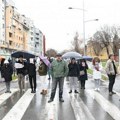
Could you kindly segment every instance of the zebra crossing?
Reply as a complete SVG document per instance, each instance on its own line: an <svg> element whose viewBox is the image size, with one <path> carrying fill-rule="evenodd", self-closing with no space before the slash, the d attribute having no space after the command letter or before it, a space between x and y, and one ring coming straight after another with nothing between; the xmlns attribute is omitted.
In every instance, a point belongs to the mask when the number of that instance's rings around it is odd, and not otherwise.
<svg viewBox="0 0 120 120"><path fill-rule="evenodd" d="M104 95L102 89L101 92L95 92L93 88L89 88L84 90L80 90L80 93L78 94L73 93L71 94L68 93L69 89L69 81L65 82L64 91L64 95L63 95L65 102L63 103L59 103L58 94L58 89L57 91L55 99L52 103L48 103L48 100L50 96L50 88L48 88L48 94L45 96L40 95L40 91L38 89L36 93L37 94L32 94L30 89L27 90L18 100L11 108L1 119L2 120L120 120L120 106L115 104L112 101L112 99L116 99L116 97L118 101L120 96L120 95L118 92L115 96L110 96L111 98L109 99ZM16 93L18 93L18 89L13 88L12 90L11 88L12 93L4 93L1 95L0 96L0 117L1 115L2 105L5 104L6 104L6 106L9 104L9 100L7 103L5 102ZM119 101L118 102L117 104L119 104ZM40 81L39 84L41 84ZM18 97L18 96L19 95L15 96ZM93 81L88 81L91 82ZM50 82L49 85L51 84ZM90 84L89 82L88 85Z"/></svg>

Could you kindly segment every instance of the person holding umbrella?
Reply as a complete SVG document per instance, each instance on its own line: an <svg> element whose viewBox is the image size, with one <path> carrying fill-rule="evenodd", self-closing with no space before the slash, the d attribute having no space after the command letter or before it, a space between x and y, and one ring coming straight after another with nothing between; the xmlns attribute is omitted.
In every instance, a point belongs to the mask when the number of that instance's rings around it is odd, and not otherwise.
<svg viewBox="0 0 120 120"><path fill-rule="evenodd" d="M78 80L79 72L79 68L76 62L75 58L72 58L70 63L68 65L69 70L68 75L70 83L70 89L69 93L72 93L72 89L74 89L74 92L77 93L78 93L77 88Z"/></svg>
<svg viewBox="0 0 120 120"><path fill-rule="evenodd" d="M1 70L3 74L3 78L5 79L6 91L5 93L11 93L10 88L10 83L12 80L13 69L9 62L7 61L9 60L5 60L3 65L1 69Z"/></svg>
<svg viewBox="0 0 120 120"><path fill-rule="evenodd" d="M78 64L79 66L79 78L81 85L81 89L85 89L85 84L87 79L88 81L88 77L87 72L88 66L85 59L80 59L80 63Z"/></svg>
<svg viewBox="0 0 120 120"><path fill-rule="evenodd" d="M23 60L23 55L19 55L19 60L18 60L16 64L15 62L15 67L17 71L18 78L18 82L19 88L21 92L25 90L25 79L24 81L25 77L26 65L26 64Z"/></svg>

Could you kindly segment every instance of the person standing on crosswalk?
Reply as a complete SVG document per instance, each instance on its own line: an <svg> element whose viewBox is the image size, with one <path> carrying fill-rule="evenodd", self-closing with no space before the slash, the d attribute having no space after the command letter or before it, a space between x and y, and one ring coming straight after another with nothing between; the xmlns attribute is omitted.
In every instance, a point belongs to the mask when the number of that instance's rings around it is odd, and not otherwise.
<svg viewBox="0 0 120 120"><path fill-rule="evenodd" d="M47 66L43 61L44 60L40 59L40 63L38 67L38 72L40 76L40 80L42 84L42 88L43 87L41 92L39 92L43 95L46 95L47 93L47 88L46 79L47 71L48 67Z"/></svg>
<svg viewBox="0 0 120 120"><path fill-rule="evenodd" d="M68 64L68 68L69 70L68 74L70 85L70 89L69 93L72 93L73 88L74 90L75 91L73 92L78 93L77 89L78 83L79 69L79 68L76 62L75 58L71 58L71 62Z"/></svg>
<svg viewBox="0 0 120 120"><path fill-rule="evenodd" d="M102 76L101 72L102 70L102 66L100 62L100 59L97 57L95 57L92 62L93 66L93 78L95 81L95 90L100 91L100 81Z"/></svg>
<svg viewBox="0 0 120 120"><path fill-rule="evenodd" d="M3 74L3 78L5 79L6 91L5 93L11 93L10 88L10 83L12 80L13 69L9 62L7 61L9 60L5 60L3 65L1 69L1 70Z"/></svg>
<svg viewBox="0 0 120 120"><path fill-rule="evenodd" d="M36 68L35 61L32 57L31 59L30 57L29 62L27 66L29 79L31 89L31 93L36 93Z"/></svg>
<svg viewBox="0 0 120 120"><path fill-rule="evenodd" d="M58 55L57 53L56 60L53 60L52 65L51 63L51 68L52 82L52 87L50 100L47 102L49 103L53 101L55 96L57 85L58 83L59 85L59 100L60 102L64 102L62 95L63 95L63 89L64 81L64 77L66 77L68 73L68 67L66 62L62 59L62 55L59 53Z"/></svg>
<svg viewBox="0 0 120 120"><path fill-rule="evenodd" d="M81 89L85 89L86 80L88 80L88 76L87 71L88 67L87 63L85 59L80 59L79 64L78 62L79 68L79 78L81 85Z"/></svg>
<svg viewBox="0 0 120 120"><path fill-rule="evenodd" d="M110 54L109 57L109 59L106 64L105 69L107 73L109 80L109 93L110 97L112 94L116 94L117 93L113 92L113 85L114 85L117 72L117 70L116 63L114 59L114 55L112 54Z"/></svg>
<svg viewBox="0 0 120 120"><path fill-rule="evenodd" d="M23 55L21 55L20 54L19 59L15 64L15 67L17 71L18 79L18 83L20 91L20 92L25 91L25 74L26 68L26 64L23 59Z"/></svg>

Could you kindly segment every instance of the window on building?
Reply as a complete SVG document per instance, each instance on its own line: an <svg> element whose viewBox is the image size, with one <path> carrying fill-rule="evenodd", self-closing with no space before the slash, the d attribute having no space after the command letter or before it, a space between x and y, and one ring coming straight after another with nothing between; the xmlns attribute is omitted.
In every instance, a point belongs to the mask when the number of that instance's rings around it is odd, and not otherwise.
<svg viewBox="0 0 120 120"><path fill-rule="evenodd" d="M33 41L33 37L31 37L31 41Z"/></svg>
<svg viewBox="0 0 120 120"><path fill-rule="evenodd" d="M4 14L2 17L3 21L4 19Z"/></svg>
<svg viewBox="0 0 120 120"><path fill-rule="evenodd" d="M12 41L9 41L9 45L12 45Z"/></svg>
<svg viewBox="0 0 120 120"><path fill-rule="evenodd" d="M4 28L5 27L4 23L2 27Z"/></svg>
<svg viewBox="0 0 120 120"><path fill-rule="evenodd" d="M12 37L12 33L9 32L9 37Z"/></svg>

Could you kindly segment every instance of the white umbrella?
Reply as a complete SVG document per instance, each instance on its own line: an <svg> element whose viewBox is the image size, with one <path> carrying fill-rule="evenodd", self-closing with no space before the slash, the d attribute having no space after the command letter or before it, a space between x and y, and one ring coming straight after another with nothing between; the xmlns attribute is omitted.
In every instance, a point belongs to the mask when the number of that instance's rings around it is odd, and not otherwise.
<svg viewBox="0 0 120 120"><path fill-rule="evenodd" d="M78 59L82 58L82 55L76 52L68 52L64 54L63 53L62 58L67 59L69 59L73 57L76 59Z"/></svg>

